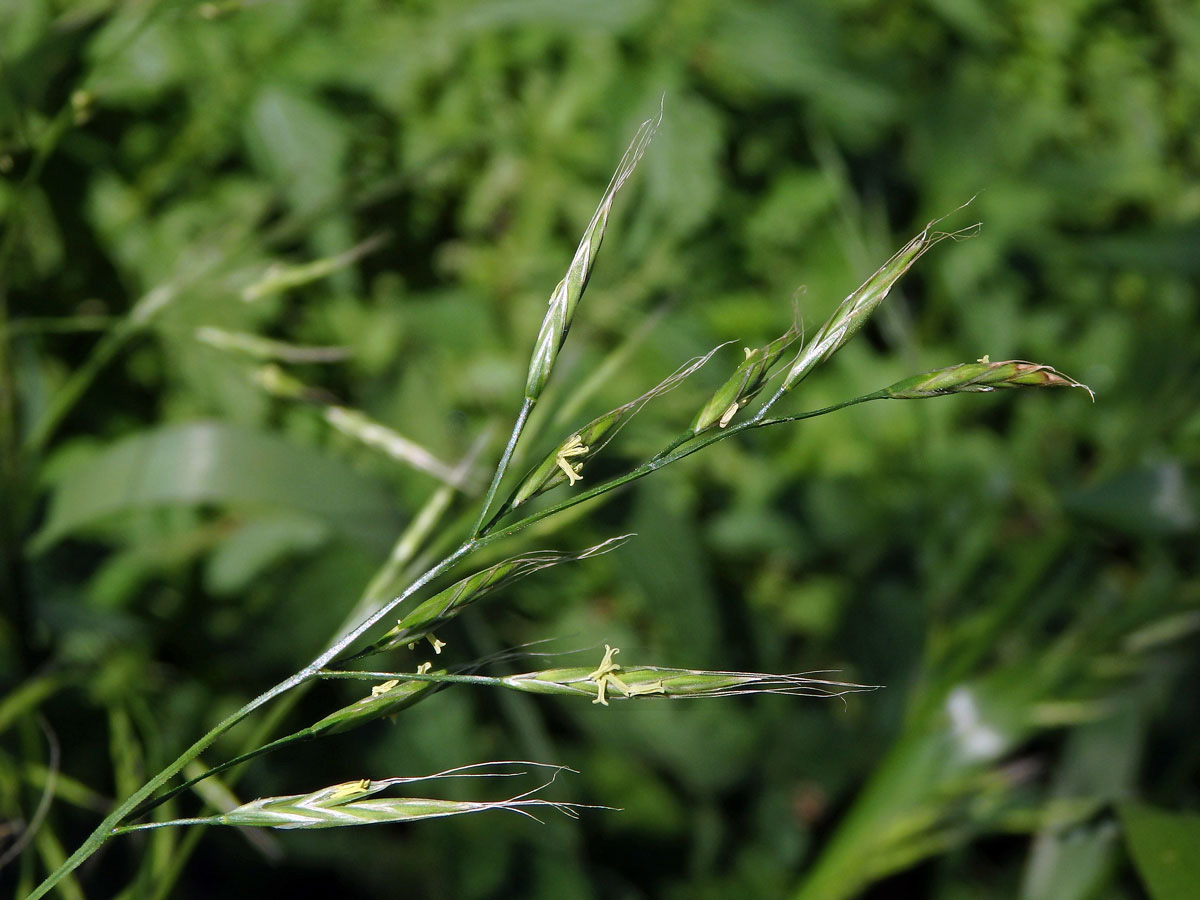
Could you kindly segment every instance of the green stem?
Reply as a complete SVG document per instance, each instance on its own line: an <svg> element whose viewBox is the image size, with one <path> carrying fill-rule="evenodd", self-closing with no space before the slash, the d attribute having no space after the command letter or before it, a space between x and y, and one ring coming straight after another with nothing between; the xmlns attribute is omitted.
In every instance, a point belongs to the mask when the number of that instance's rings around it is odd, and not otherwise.
<svg viewBox="0 0 1200 900"><path fill-rule="evenodd" d="M674 439L670 443L651 458L651 461L656 461L664 458L681 446L696 437L695 433L685 432Z"/></svg>
<svg viewBox="0 0 1200 900"><path fill-rule="evenodd" d="M401 569L411 561L453 501L457 491L449 485L442 485L428 500L396 542L387 560L368 584L356 606L338 630L339 634L371 611L397 579ZM265 715L263 720L243 742L243 752L233 759L217 766L157 797L149 799L131 813L131 817L141 815L212 775L235 768L260 756L309 737L309 728L268 743L262 744L303 697L313 681L309 682L290 692ZM171 855L170 868L156 879L153 893L147 900L163 900L172 893L173 887L207 827L200 825L190 830ZM476 443L459 464L458 471L466 475L484 444L482 439ZM233 770L225 781L232 789L242 772Z"/></svg>
<svg viewBox="0 0 1200 900"><path fill-rule="evenodd" d="M756 421L765 417L768 412L787 392L790 388L785 384L781 384L771 396L754 415L750 421Z"/></svg>
<svg viewBox="0 0 1200 900"><path fill-rule="evenodd" d="M473 539L479 537L486 529L484 524L490 507L498 490L529 416L536 402L535 398L525 397L508 442L491 482L472 531Z"/></svg>
<svg viewBox="0 0 1200 900"><path fill-rule="evenodd" d="M197 818L173 819L166 822L154 822L114 827L111 832L112 836L117 836L135 832L153 830L165 827L176 827L189 825L198 826L206 826L214 824L211 817Z"/></svg>
<svg viewBox="0 0 1200 900"><path fill-rule="evenodd" d="M641 478L712 444L750 429L798 421L826 414L870 400L887 398L886 392L880 391L821 409L786 417L765 419L766 406L753 418L735 426L699 437L686 433L677 437L659 454L624 475L610 480L495 531L485 529L465 542L408 586L405 590L327 648L310 664L253 700L225 719L111 812L76 851L26 899L38 900L114 835L139 828L132 826L121 827L119 823L214 742L220 735L269 701L315 678L351 676L323 672L323 667L342 654L357 640L407 598L470 554L555 514ZM527 399L485 503L483 512L492 499L533 402ZM459 680L475 683L483 676L406 676L421 680ZM294 735L280 740L299 740Z"/></svg>
<svg viewBox="0 0 1200 900"><path fill-rule="evenodd" d="M201 781L286 746L310 739L314 736L311 728L306 728L257 747L205 770L200 774L155 797L148 798L128 813L129 818L141 816L178 795L188 790Z"/></svg>

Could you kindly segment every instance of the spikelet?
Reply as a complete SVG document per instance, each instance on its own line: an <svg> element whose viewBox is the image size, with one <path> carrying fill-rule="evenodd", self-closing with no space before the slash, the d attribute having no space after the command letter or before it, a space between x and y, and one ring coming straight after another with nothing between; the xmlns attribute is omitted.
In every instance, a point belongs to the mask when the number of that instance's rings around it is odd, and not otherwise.
<svg viewBox="0 0 1200 900"><path fill-rule="evenodd" d="M424 777L399 777L376 780L362 779L329 786L309 793L261 798L214 816L152 823L120 829L130 831L174 826L202 824L287 829L316 829L404 822L492 810L509 810L537 819L534 810L551 809L575 818L581 808L603 808L568 802L552 801L532 796L554 781L554 776L568 768L536 763L506 761L467 766ZM522 775L526 772L477 772L473 770L513 765L533 766L553 770L550 780L534 789L502 800L460 801L429 798L375 796L390 787L419 782L453 778L495 778Z"/></svg>
<svg viewBox="0 0 1200 900"><path fill-rule="evenodd" d="M1020 360L992 361L986 356L973 363L965 363L935 370L897 382L883 391L889 399L918 399L963 392L989 392L994 390L1024 387L1075 387L1084 389L1095 399L1090 388L1048 366Z"/></svg>
<svg viewBox="0 0 1200 900"><path fill-rule="evenodd" d="M801 352L785 376L783 390L790 390L807 376L813 368L827 360L863 327L868 318L887 296L895 284L928 249L947 237L956 238L973 234L976 230L976 226L953 233L933 231L941 219L931 222L863 283L859 288L847 296L829 319Z"/></svg>
<svg viewBox="0 0 1200 900"><path fill-rule="evenodd" d="M767 383L771 371L784 351L800 334L799 324L794 324L787 332L761 348L744 348L745 357L727 381L717 390L692 423L692 434L698 434L717 424L723 429L729 424L735 414L755 397Z"/></svg>
<svg viewBox="0 0 1200 900"><path fill-rule="evenodd" d="M510 558L466 577L427 599L400 619L397 624L371 646L356 654L343 658L343 662L382 652L429 637L439 627L454 618L466 608L488 594L536 571L565 562L577 561L608 552L624 543L632 535L623 535L603 542L578 553L550 552L534 552Z"/></svg>
<svg viewBox="0 0 1200 900"><path fill-rule="evenodd" d="M661 122L661 108L659 115L642 123L619 164L579 244L565 276L556 287L549 301L549 308L541 326L532 355L525 390L526 400L536 400L544 388L572 322L576 308L585 290L606 229L608 218L615 195L632 174Z"/></svg>

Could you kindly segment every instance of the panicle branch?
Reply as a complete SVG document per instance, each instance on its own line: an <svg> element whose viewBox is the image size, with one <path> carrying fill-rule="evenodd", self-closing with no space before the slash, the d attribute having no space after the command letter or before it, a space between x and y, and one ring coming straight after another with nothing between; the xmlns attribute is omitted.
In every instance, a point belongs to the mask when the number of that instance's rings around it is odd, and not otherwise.
<svg viewBox="0 0 1200 900"><path fill-rule="evenodd" d="M762 389L768 381L772 368L776 365L784 350L800 336L801 330L798 322L794 322L789 330L763 347L752 349L748 347L744 349L745 358L726 382L715 393L698 414L692 424L692 434L699 434L715 425L725 428L740 409L747 405Z"/></svg>
<svg viewBox="0 0 1200 900"><path fill-rule="evenodd" d="M577 553L539 551L510 558L464 578L426 600L398 620L397 624L377 641L362 651L338 661L344 662L392 649L402 644L411 644L423 638L430 637L435 629L453 619L469 606L490 593L539 570L565 562L577 561L605 553L623 544L633 535L621 535ZM435 650L440 653L439 642L434 641Z"/></svg>

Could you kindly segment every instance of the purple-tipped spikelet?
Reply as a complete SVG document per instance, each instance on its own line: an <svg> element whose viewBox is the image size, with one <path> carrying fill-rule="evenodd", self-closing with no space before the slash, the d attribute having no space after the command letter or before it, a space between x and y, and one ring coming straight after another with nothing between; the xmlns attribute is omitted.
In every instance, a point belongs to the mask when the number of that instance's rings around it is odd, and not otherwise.
<svg viewBox="0 0 1200 900"><path fill-rule="evenodd" d="M1092 395L1090 388L1048 366L1020 360L991 361L985 356L976 362L960 364L935 370L897 382L883 391L889 399L918 399L962 392L988 392L999 389L1026 387L1073 387L1082 388Z"/></svg>

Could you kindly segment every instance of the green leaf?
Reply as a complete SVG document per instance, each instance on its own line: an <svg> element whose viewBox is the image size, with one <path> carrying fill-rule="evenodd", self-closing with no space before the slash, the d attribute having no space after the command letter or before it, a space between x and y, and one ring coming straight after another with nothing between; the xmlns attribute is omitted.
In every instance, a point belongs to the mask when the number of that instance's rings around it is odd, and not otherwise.
<svg viewBox="0 0 1200 900"><path fill-rule="evenodd" d="M383 549L400 528L400 518L381 486L315 450L271 434L217 422L196 422L145 431L111 445L86 462L73 467L55 488L46 522L32 541L31 550L38 553L65 537L120 514L174 504L233 504L308 512L347 537Z"/></svg>
<svg viewBox="0 0 1200 900"><path fill-rule="evenodd" d="M343 122L310 96L279 86L268 86L261 91L252 104L248 119L246 139L255 161L277 184L298 210L313 211L328 201L340 190L340 171L348 146L348 139Z"/></svg>
<svg viewBox="0 0 1200 900"><path fill-rule="evenodd" d="M1200 883L1200 856L1196 853L1200 845L1200 815L1167 812L1142 804L1127 803L1119 805L1119 815L1125 831L1126 841L1137 870L1153 900L1192 900Z"/></svg>

